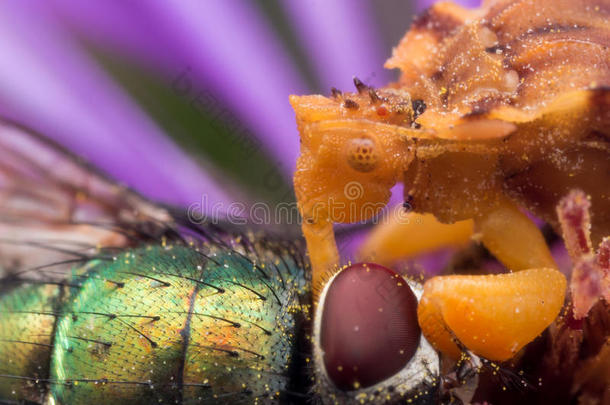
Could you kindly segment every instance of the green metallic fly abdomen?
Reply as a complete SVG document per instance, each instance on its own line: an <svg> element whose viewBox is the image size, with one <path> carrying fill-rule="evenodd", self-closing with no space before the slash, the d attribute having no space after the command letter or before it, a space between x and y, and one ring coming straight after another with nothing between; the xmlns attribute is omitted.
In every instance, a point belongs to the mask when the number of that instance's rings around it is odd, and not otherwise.
<svg viewBox="0 0 610 405"><path fill-rule="evenodd" d="M55 285L29 285L12 291L5 295L0 295L0 375L0 399L42 398L46 392L39 380L48 378L55 319L54 312L54 306L58 301L61 288ZM19 376L27 378L15 379L7 376Z"/></svg>
<svg viewBox="0 0 610 405"><path fill-rule="evenodd" d="M152 202L104 176L58 145L24 127L0 119L0 225L0 405L209 404L275 403L292 404L359 402L366 398L374 403L432 403L438 396L438 355L420 344L426 355L413 357L400 372L374 385L347 392L341 391L325 373L318 342L320 329L312 321L310 267L297 233L274 235L268 229L234 224L228 221L194 222L189 211ZM376 363L368 373L378 372ZM390 319L388 332L394 329Z"/></svg>
<svg viewBox="0 0 610 405"><path fill-rule="evenodd" d="M288 388L290 367L298 336L298 318L302 313L301 294L305 293L303 270L289 257L279 257L267 251L269 262L257 263L235 250L214 246L204 254L192 247L176 246L152 246L124 252L113 261L96 260L75 271L68 282L37 286L21 284L0 297L0 400L44 402L60 404L101 403L125 404L176 403L184 404L275 400Z"/></svg>

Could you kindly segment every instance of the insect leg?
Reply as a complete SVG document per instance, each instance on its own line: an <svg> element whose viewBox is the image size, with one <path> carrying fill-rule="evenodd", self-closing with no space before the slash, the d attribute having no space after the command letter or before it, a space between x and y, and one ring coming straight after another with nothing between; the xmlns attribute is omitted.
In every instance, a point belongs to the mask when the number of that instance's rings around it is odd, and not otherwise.
<svg viewBox="0 0 610 405"><path fill-rule="evenodd" d="M384 265L389 266L397 260L411 257L443 247L463 245L469 242L473 233L473 220L459 221L453 224L444 224L440 222L431 214L423 214L412 212L405 212L395 215L390 215L388 219L377 225L368 236L360 250L359 255L362 259ZM391 211L396 212L403 207L397 207Z"/></svg>
<svg viewBox="0 0 610 405"><path fill-rule="evenodd" d="M309 223L304 221L302 228L308 247L312 270L312 286L321 288L324 281L324 276L329 270L337 267L340 261L332 223L328 221L323 221L316 223Z"/></svg>
<svg viewBox="0 0 610 405"><path fill-rule="evenodd" d="M558 270L537 227L513 205L506 203L496 210L480 217L475 220L477 230L481 233L483 244L514 273L479 276L449 276L432 278L424 285L424 293L418 309L418 318L424 334L438 349L453 357L459 356L460 351L452 339L452 333L467 347L478 355L494 360L507 360L538 335L555 319L563 305L566 287L566 279Z"/></svg>
<svg viewBox="0 0 610 405"><path fill-rule="evenodd" d="M481 240L487 249L511 271L515 271L540 267L555 268L557 267L542 234L536 225L512 203L506 202L498 208L476 219L476 229L481 235Z"/></svg>

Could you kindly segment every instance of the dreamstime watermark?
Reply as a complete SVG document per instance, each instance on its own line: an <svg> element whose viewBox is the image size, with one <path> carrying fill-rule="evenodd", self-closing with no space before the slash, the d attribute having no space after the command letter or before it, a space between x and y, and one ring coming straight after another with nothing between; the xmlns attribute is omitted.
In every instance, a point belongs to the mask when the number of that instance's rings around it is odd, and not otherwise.
<svg viewBox="0 0 610 405"><path fill-rule="evenodd" d="M229 204L220 202L212 203L208 201L207 195L203 195L201 201L191 204L186 211L190 221L195 224L214 223L229 223L237 225L301 225L303 221L296 202L287 202L276 204L270 204L263 202L256 202L249 204L242 202L233 202ZM407 224L415 219L410 215L411 209L410 204L405 204L392 208L387 208L385 203L360 201L366 192L361 183L353 181L347 183L343 190L345 198L338 199L330 198L323 203L313 204L310 208L311 215L307 221L313 223L320 222L331 218L336 223L360 223L365 224L398 223ZM419 216L415 220L420 221Z"/></svg>
<svg viewBox="0 0 610 405"><path fill-rule="evenodd" d="M355 181L351 181L346 184L343 191L344 192L344 196L349 200L356 200L360 198L364 195L364 188L361 183Z"/></svg>

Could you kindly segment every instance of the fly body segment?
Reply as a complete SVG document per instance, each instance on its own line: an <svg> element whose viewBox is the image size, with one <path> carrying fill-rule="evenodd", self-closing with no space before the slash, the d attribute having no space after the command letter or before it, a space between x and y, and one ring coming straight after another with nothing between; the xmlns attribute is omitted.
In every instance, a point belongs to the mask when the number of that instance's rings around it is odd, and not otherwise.
<svg viewBox="0 0 610 405"><path fill-rule="evenodd" d="M1 278L0 283L0 404L137 404L260 403L299 402L307 393L305 360L309 311L309 287L306 264L298 241L280 241L251 231L233 232L210 225L195 225L131 191L117 185L48 140L5 121L0 126L0 237Z"/></svg>
<svg viewBox="0 0 610 405"><path fill-rule="evenodd" d="M341 264L333 233L333 223L362 221L373 217L387 204L392 186L402 181L412 221L380 224L363 246L362 259L388 263L445 245L462 243L474 235L509 270L508 274L475 276L450 275L427 280L418 309L419 326L435 348L456 359L464 348L492 360L509 360L553 322L563 307L567 284L537 226L521 210L531 212L561 232L555 206L573 189L582 190L591 202L590 242L596 247L610 232L610 37L610 3L606 0L489 0L476 9L466 9L450 2L438 3L418 17L384 66L401 70L400 80L375 90L355 79L356 92L333 91L331 96L290 96L301 138L301 152L293 181L303 219L303 229L313 269L313 287L322 290L328 273ZM361 187L357 196L346 192L353 183Z"/></svg>
<svg viewBox="0 0 610 405"><path fill-rule="evenodd" d="M1 398L42 402L49 399L61 404L96 403L133 403L136 398L142 403L213 403L218 397L237 402L256 397L262 402L286 394L288 377L286 371L291 367L304 304L299 299L305 285L299 277L300 265L289 261L286 268L278 266L276 276L259 274L254 260L239 248L195 247L167 244L130 250L112 257L100 257L77 267L64 282L39 281L35 283L19 276L2 281L7 290L0 299L1 324L0 357L2 361ZM286 287L277 280L281 276Z"/></svg>
<svg viewBox="0 0 610 405"><path fill-rule="evenodd" d="M439 357L422 335L416 320L416 307L422 287L378 265L348 269L336 274L333 291L323 293L328 306L325 325L313 325L310 271L302 242L235 225L194 224L177 209L159 205L117 184L45 138L15 124L4 121L0 123L0 343L0 404L76 405L85 403L104 404L135 404L302 403L359 400L365 396L375 403L406 400L421 404L435 404L441 394ZM360 348L360 358L351 351L337 351L332 365L325 364L319 348L340 347L351 332L332 320L341 314L342 302L357 303L346 328L357 326L367 339L353 339L351 348ZM354 275L375 283L361 283L360 293L382 297L374 311L385 311L385 316L371 316L344 285ZM387 351L368 352L371 339L383 339L390 345ZM349 365L352 374L342 378L328 371ZM393 331L394 319L400 320L401 330Z"/></svg>

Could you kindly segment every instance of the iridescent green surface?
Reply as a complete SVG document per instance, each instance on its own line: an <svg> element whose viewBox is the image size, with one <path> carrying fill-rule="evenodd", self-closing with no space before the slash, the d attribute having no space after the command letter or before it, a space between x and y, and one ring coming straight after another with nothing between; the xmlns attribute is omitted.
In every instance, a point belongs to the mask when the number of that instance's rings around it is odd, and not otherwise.
<svg viewBox="0 0 610 405"><path fill-rule="evenodd" d="M0 376L0 399L21 399L28 398L33 400L42 399L46 392L44 384L37 384L38 379L46 379L49 374L49 366L55 320L54 311L59 300L62 289L55 285L29 285L0 296ZM26 379L11 378L8 376L15 376L26 377Z"/></svg>
<svg viewBox="0 0 610 405"><path fill-rule="evenodd" d="M90 262L75 271L64 285L24 282L0 296L0 400L24 400L65 404L235 403L272 402L279 400L289 388L297 339L302 333L300 320L306 316L307 308L301 298L306 295L302 264L286 251L258 250L255 257L250 253L223 247L205 245L198 249L182 245L168 246L158 245L123 252L114 259Z"/></svg>

